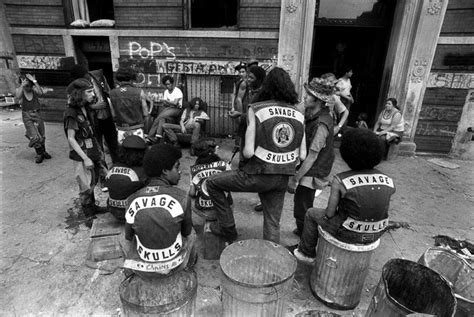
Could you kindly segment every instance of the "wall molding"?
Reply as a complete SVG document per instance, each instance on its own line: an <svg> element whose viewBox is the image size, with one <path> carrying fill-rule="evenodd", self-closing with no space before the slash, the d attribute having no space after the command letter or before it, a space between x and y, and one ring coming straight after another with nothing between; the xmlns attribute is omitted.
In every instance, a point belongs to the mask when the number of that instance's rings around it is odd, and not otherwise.
<svg viewBox="0 0 474 317"><path fill-rule="evenodd" d="M454 37L444 36L440 36L438 40L438 44L458 45L473 45L474 43L474 36L462 36Z"/></svg>
<svg viewBox="0 0 474 317"><path fill-rule="evenodd" d="M265 31L222 31L180 30L142 30L138 29L134 30L126 29L102 29L98 28L90 29L77 29L55 28L34 28L12 27L11 30L11 34L44 35L58 35L81 36L107 36L130 37L167 37L220 38L240 38L263 39L279 39L279 32Z"/></svg>

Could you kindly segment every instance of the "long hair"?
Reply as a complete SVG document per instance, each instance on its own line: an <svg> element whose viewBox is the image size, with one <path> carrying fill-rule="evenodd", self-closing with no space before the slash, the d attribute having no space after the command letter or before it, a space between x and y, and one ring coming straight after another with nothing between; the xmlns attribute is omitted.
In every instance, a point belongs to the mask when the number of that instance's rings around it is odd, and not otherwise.
<svg viewBox="0 0 474 317"><path fill-rule="evenodd" d="M73 90L68 96L68 105L71 107L75 108L79 108L87 105L87 100L84 99L84 90Z"/></svg>
<svg viewBox="0 0 474 317"><path fill-rule="evenodd" d="M294 104L298 103L298 96L296 92L295 87L289 75L286 71L278 67L274 67L269 73L266 77L262 85L261 91L255 98L252 102L257 102L269 100L283 101L289 104Z"/></svg>

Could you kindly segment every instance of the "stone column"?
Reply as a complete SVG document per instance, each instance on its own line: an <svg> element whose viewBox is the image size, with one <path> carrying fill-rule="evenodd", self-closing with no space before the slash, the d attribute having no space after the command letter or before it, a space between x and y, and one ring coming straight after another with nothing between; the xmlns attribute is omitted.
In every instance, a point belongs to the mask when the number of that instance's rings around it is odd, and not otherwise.
<svg viewBox="0 0 474 317"><path fill-rule="evenodd" d="M18 65L11 35L10 27L6 19L4 2L0 0L0 93L10 93L14 94L18 81L19 69Z"/></svg>
<svg viewBox="0 0 474 317"><path fill-rule="evenodd" d="M404 104L403 113L403 117L405 121L405 130L404 137L406 141L405 144L405 153L415 149L414 138L422 103L428 80L431 67L448 2L447 0L425 0L422 3L417 22L412 31L415 35L413 41L410 51L408 67L408 73L405 90L406 92L404 100L400 100Z"/></svg>
<svg viewBox="0 0 474 317"><path fill-rule="evenodd" d="M309 65L311 56L312 40L314 26L315 10L316 1L312 0L282 0L281 4L280 27L278 53L278 66L286 70L290 75L296 87L297 92L301 95L302 85L307 79L309 72Z"/></svg>

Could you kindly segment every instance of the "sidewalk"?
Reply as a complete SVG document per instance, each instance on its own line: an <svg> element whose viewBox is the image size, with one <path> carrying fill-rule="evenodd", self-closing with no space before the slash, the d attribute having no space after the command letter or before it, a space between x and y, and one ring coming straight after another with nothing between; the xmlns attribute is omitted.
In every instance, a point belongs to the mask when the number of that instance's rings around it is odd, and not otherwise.
<svg viewBox="0 0 474 317"><path fill-rule="evenodd" d="M27 146L20 110L0 112L0 170L2 190L0 224L1 239L0 284L3 290L0 296L0 312L1 316L20 315L118 315L122 309L117 288L124 277L120 269L111 272L107 267L89 268L84 265L89 241L89 230L74 212L74 200L77 196L77 186L71 171L72 164L67 157L68 147L61 124L46 123L46 145L53 158L40 164L34 164L34 151ZM399 228L384 235L380 245L372 258L369 272L359 306L353 311L345 312L328 309L314 298L309 289L308 281L311 268L298 264L292 295L288 302L287 317L311 310L317 310L334 312L344 316L363 316L367 308L379 279L383 265L391 258L403 258L416 261L428 247L434 246L433 235L446 235L459 239L474 241L474 162L443 159L460 167L455 169L444 168L428 161L429 157L399 157L378 166L380 170L393 177L397 190L391 203L390 216L391 221L408 223L409 229ZM218 261L206 261L201 255L196 266L199 284L196 311L196 316L222 316L220 299L220 270ZM259 201L256 194L235 193L234 197L236 224L240 239L261 238L263 216L252 209ZM299 241L292 233L294 222L292 215L293 196L287 193L281 224L281 243L286 246L295 244ZM184 148L181 163L183 173L179 187L186 190L189 177L189 167L196 158L189 156L189 149ZM233 142L229 140L221 140L219 155L225 159L230 159ZM330 192L328 187L315 201L316 207L325 207ZM338 155L332 174L348 169Z"/></svg>

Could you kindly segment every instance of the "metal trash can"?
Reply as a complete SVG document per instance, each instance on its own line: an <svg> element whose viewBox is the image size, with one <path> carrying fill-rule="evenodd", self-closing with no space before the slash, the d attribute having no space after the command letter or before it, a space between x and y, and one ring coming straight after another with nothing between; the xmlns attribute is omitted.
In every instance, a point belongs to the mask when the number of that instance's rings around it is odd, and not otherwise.
<svg viewBox="0 0 474 317"><path fill-rule="evenodd" d="M453 316L456 309L456 299L448 282L436 272L420 264L410 261L402 259L392 259L385 264L382 270L382 275L365 316L396 317L411 314L425 314L443 317Z"/></svg>
<svg viewBox="0 0 474 317"><path fill-rule="evenodd" d="M223 316L266 316L270 317L279 316L284 316L286 309L286 297L290 294L297 265L297 261L289 251L280 245L269 241L257 239L237 241L229 246L221 253L220 264L222 273L222 286Z"/></svg>
<svg viewBox="0 0 474 317"><path fill-rule="evenodd" d="M354 309L359 303L365 279L367 275L371 257L373 252L378 246L380 242L379 240L371 244L365 245L344 243L338 240L318 226L319 237L316 249L316 257L310 280L310 287L314 296L328 306L335 309L346 310Z"/></svg>
<svg viewBox="0 0 474 317"><path fill-rule="evenodd" d="M184 269L165 276L158 276L152 279L143 279L137 275L133 275L125 279L120 285L119 292L124 314L126 316L135 316L152 315L180 317L190 316L194 316L198 284L196 274L194 270Z"/></svg>
<svg viewBox="0 0 474 317"><path fill-rule="evenodd" d="M424 254L420 258L417 262L433 270L444 277L451 285L457 300L457 305L456 316L474 316L474 272L472 266L464 259L457 254L446 249L438 247L433 247L426 250Z"/></svg>

